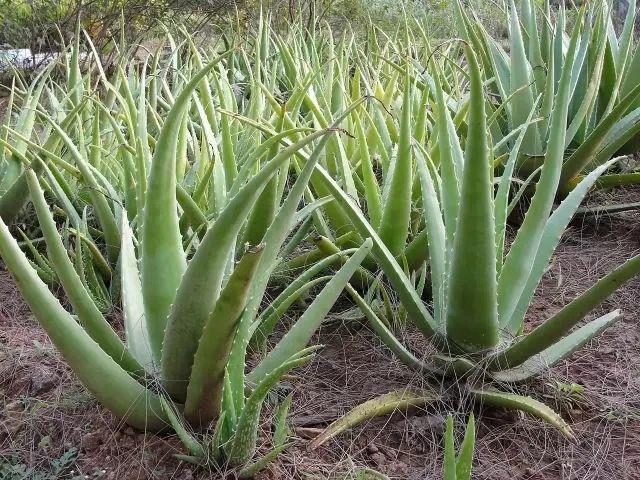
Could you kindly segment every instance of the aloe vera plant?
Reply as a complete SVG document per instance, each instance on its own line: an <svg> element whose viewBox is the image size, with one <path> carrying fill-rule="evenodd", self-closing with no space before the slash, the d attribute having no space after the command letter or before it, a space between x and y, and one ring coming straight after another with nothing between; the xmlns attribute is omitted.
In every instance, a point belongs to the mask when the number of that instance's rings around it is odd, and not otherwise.
<svg viewBox="0 0 640 480"><path fill-rule="evenodd" d="M475 422L474 415L471 414L467 423L463 440L460 445L458 455L456 455L454 435L454 423L451 415L447 416L445 434L445 446L443 470L443 480L470 480L471 476L475 443Z"/></svg>
<svg viewBox="0 0 640 480"><path fill-rule="evenodd" d="M106 201L107 193L113 193L111 200L124 198L100 172L98 165L109 160L96 154L88 158L78 118L84 114L95 121L93 149L100 152L99 119L108 109L72 110L68 115L77 129L70 136L49 114L36 112L51 126L54 137L66 146L80 181L92 189L92 203L106 239L108 223L116 221L112 239L119 245L107 244L107 253L116 253L121 286L125 339L120 338L106 319L85 282L86 270L76 268L84 239L91 233L85 216L73 219L76 237L75 266L45 198L43 187L55 192L61 190L62 175L39 179L32 167L23 172L47 248L47 263L61 284L73 309L68 313L44 284L3 221L0 225L0 253L35 316L83 384L109 410L131 426L155 432L171 425L184 438L184 421L201 430L216 421L215 448L206 451L214 460L255 471L284 449L281 439L273 452L252 463L256 449L258 420L265 396L282 375L313 358L314 348L304 348L372 246L370 239L350 250L342 265L287 334L247 375L245 371L246 350L266 287L280 250L292 229L312 211L296 212L311 175L329 137L337 131L333 123L322 129L297 129L305 134L282 150L269 138L247 152L246 165L238 170L239 180L229 182L229 197L216 207L215 216L202 218L194 197L176 182L184 177L178 174L181 162L181 143L185 141L184 123L197 88L203 96L203 82L231 52L227 51L192 70L168 105L166 116L158 121L159 132L152 150L143 144L137 148L137 164L131 171L136 182L144 183L144 192L135 184L135 222L131 222L129 205ZM285 176L291 158L307 146L309 154L290 189L276 197L276 209L255 246L242 246L242 229L260 197L280 171ZM51 165L43 160L54 158L59 144L46 143L41 149L32 144L46 170ZM189 229L180 224L190 205L192 209ZM337 116L338 123L358 106L356 102ZM188 441L190 453L201 452L194 442ZM63 212L76 212L76 207L67 202Z"/></svg>
<svg viewBox="0 0 640 480"><path fill-rule="evenodd" d="M565 141L567 153L563 163L559 193L562 198L588 173L620 153L636 152L639 124L640 89L637 72L638 50L634 51L633 36L636 14L636 6L631 2L619 36L613 27L611 2L594 2L587 4L574 15L574 24L579 29L575 61L567 62L567 31L568 15L562 5L555 16L555 25L548 0L542 9L531 0L522 0L519 11L512 0L507 13L510 46L507 54L499 41L492 38L469 10L464 10L457 1L456 8L460 32L481 54L485 75L499 102L491 107L498 128L491 129L504 135L519 128L527 129L516 168L526 176L540 165L551 138L550 113L557 108L557 96L561 75L570 68L571 81ZM614 164L597 185L602 186L624 185L637 181L635 172L615 171ZM542 98L537 110L538 121L532 125L524 125L538 95ZM510 141L503 142L500 153L507 152L516 140L513 136Z"/></svg>
<svg viewBox="0 0 640 480"><path fill-rule="evenodd" d="M568 436L572 435L570 428L559 415L533 398L499 391L496 386L504 382L516 382L530 379L568 356L622 316L616 310L576 328L586 315L622 284L640 272L640 255L628 260L531 332L524 333L524 318L531 299L565 228L588 190L613 162L607 162L590 172L567 196L554 211L553 206L561 175L565 147L572 65L576 58L580 29L575 26L570 40L550 122L550 136L542 170L530 205L510 248L505 252L505 230L511 174L503 175L494 194L492 171L493 159L487 136L487 120L480 68L474 52L468 46L464 47L470 74L470 94L463 168L458 179L457 212L454 216L443 206L446 193L440 186L444 184L444 164L436 171L427 155L419 155L418 169L427 235L423 248L428 248L433 299L433 314L426 308L415 285L356 204L324 169L318 167L324 182L360 234L373 238L372 254L396 292L411 321L440 352L427 359L408 350L353 287L347 289L384 343L408 366L429 375L453 376L466 379L467 391L479 401L487 404L520 409L548 421ZM513 171L526 132L522 129L504 168ZM447 236L448 231L454 232L451 241Z"/></svg>

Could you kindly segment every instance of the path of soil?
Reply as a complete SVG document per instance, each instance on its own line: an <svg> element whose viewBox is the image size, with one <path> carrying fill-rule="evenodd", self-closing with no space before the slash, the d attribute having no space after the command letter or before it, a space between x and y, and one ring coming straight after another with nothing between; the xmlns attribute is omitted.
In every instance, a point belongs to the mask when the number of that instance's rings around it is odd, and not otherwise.
<svg viewBox="0 0 640 480"><path fill-rule="evenodd" d="M551 427L519 414L495 409L475 410L480 415L474 479L625 479L640 480L640 333L638 303L640 280L636 278L610 298L594 315L621 307L625 317L598 339L549 372L546 377L519 389L560 409L577 434L575 443L563 438ZM66 454L72 459L66 475L42 478L71 478L75 475L117 480L219 478L172 458L182 450L174 435L146 436L122 425L95 403L61 360L42 330L35 324L6 272L0 272L0 408L0 476L10 462L41 472L52 471L51 460ZM368 330L349 328L336 322L329 323L314 341L326 345L313 363L296 373L289 383L295 393L291 419L299 441L259 478L288 479L313 479L342 478L356 467L374 467L395 479L441 479L442 423L447 412L454 412L460 426L471 406L464 399L407 416L400 414L368 422L313 452L306 451L304 438L358 403L396 388L429 386L393 359ZM616 265L640 250L640 214L629 213L572 224L556 253L555 260L539 288L528 318L528 326L543 320ZM552 386L556 381L584 385L583 399L561 395ZM415 349L421 349L420 339L407 332L406 337ZM264 416L264 431L270 429L269 407ZM619 196L627 201L638 201L638 193Z"/></svg>

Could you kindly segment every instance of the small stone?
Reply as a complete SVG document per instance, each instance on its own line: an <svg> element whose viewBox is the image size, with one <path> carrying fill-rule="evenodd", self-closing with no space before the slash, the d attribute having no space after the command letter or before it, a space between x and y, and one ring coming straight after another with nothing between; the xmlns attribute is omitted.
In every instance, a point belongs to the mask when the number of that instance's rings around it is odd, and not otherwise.
<svg viewBox="0 0 640 480"><path fill-rule="evenodd" d="M94 451L98 449L103 442L101 436L99 432L92 432L83 436L81 440L81 448L87 451Z"/></svg>
<svg viewBox="0 0 640 480"><path fill-rule="evenodd" d="M386 457L383 454L379 452L374 454L370 456L371 460L378 466L384 465L387 461Z"/></svg>
<svg viewBox="0 0 640 480"><path fill-rule="evenodd" d="M379 452L379 448L374 444L372 443L368 445L367 448L368 453L373 454Z"/></svg>
<svg viewBox="0 0 640 480"><path fill-rule="evenodd" d="M31 375L30 382L30 393L33 395L39 395L45 393L49 391L56 385L57 377L47 370L42 369L38 369Z"/></svg>

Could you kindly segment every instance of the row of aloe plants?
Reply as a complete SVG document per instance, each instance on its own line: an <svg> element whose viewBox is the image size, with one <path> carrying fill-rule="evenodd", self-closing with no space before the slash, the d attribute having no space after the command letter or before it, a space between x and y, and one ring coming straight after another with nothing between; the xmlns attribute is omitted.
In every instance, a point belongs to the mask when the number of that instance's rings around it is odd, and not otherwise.
<svg viewBox="0 0 640 480"><path fill-rule="evenodd" d="M90 61L81 63L79 30L63 65L50 65L29 84L16 75L0 139L2 159L0 253L36 317L85 386L112 412L136 427L157 431L171 424L188 446L191 461L238 466L245 477L253 474L287 446L279 427L270 453L255 460L258 421L264 397L285 373L314 356L307 344L344 288L378 336L407 366L429 376L445 376L459 382L478 402L521 409L548 421L570 436L572 431L562 418L539 401L494 388L531 378L572 353L621 317L617 310L574 329L587 314L640 269L639 256L626 262L533 331L523 335L526 310L564 229L586 195L618 161L609 158L637 133L630 109L637 94L633 84L624 96L609 96L610 111L602 112L578 80L591 71L586 65L588 39L608 26L608 9L579 10L567 37L562 9L555 20L559 48L545 57L551 64L542 90L532 81L538 70L517 56L523 31L514 6L510 8L513 66L531 76L531 82L502 91L495 58L507 58L470 12L455 4L463 40L433 44L419 25L392 39L372 28L364 48L349 34L335 39L329 30L295 26L284 36L271 31L266 19L248 41L231 35L203 48L185 32L166 36L165 47L138 61L123 49L120 62L106 69L86 38ZM328 429L316 445L373 412L438 398L420 393L388 396L373 410L364 406ZM312 303L271 349L273 329L287 309L308 292L317 293ZM439 350L436 355L411 351L398 340L395 329L416 327ZM536 185L527 213L508 251L505 239L510 212L523 196L530 196L528 185ZM25 233L12 223L30 200L40 229ZM571 174L571 188L567 188L567 166L581 149L601 156ZM623 64L631 57L631 12L617 50ZM107 312L122 304L124 340L109 323ZM73 311L65 311L47 286L62 285ZM528 32L538 25L531 2L522 4ZM199 430L215 424L211 434L198 439L185 428L185 422ZM248 373L245 360L250 350L263 353ZM262 303L270 286L282 291L269 305ZM634 81L622 66L618 87ZM519 101L528 88L533 103ZM308 236L314 239L312 249L302 248Z"/></svg>

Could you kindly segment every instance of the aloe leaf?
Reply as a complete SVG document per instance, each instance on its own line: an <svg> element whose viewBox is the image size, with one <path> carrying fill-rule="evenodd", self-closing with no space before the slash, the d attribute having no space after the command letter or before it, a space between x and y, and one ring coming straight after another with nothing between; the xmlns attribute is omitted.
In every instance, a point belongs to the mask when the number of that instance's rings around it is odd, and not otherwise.
<svg viewBox="0 0 640 480"><path fill-rule="evenodd" d="M349 259L327 284L303 314L265 358L247 375L247 380L251 383L259 383L271 371L296 352L303 348L309 341L322 322L329 311L350 279L370 252L373 242L368 238L362 245Z"/></svg>
<svg viewBox="0 0 640 480"><path fill-rule="evenodd" d="M587 193L597 180L614 162L613 160L594 170L586 177L581 182L565 199L549 218L545 227L539 247L534 257L529 275L511 319L507 324L508 329L511 334L516 334L520 329L531 300L540 281L558 244L565 229Z"/></svg>
<svg viewBox="0 0 640 480"><path fill-rule="evenodd" d="M72 140L52 118L47 115L43 115L57 133L73 158L77 166L81 173L83 180L89 189L89 193L99 222L104 234L109 258L112 263L116 262L119 254L120 240L120 235L115 217L107 200L107 196L97 181L91 169L87 160L74 144Z"/></svg>
<svg viewBox="0 0 640 480"><path fill-rule="evenodd" d="M393 169L389 173L389 188L387 194L383 199L383 208L379 231L379 236L393 255L398 256L404 249L409 232L411 208L411 191L413 166L411 148L411 103L412 83L407 66L405 74L404 97L403 101L399 143Z"/></svg>
<svg viewBox="0 0 640 480"><path fill-rule="evenodd" d="M464 437L459 449L459 453L456 459L456 480L471 480L471 475L475 445L475 439L476 435L475 430L475 418L473 413L471 413L467 423Z"/></svg>
<svg viewBox="0 0 640 480"><path fill-rule="evenodd" d="M608 115L601 119L597 126L564 163L562 170L561 185L562 190L561 193L567 193L569 182L585 168L589 166L601 148L607 136L630 107L636 99L640 97L640 82L624 97L619 102L611 111Z"/></svg>
<svg viewBox="0 0 640 480"><path fill-rule="evenodd" d="M144 316L144 305L140 277L133 239L133 234L129 225L126 212L123 212L121 223L122 241L120 261L123 317L127 345L132 354L141 365L148 371L153 371L155 367L153 361L147 328Z"/></svg>
<svg viewBox="0 0 640 480"><path fill-rule="evenodd" d="M554 411L544 404L530 397L484 389L471 389L470 392L477 400L487 405L512 409L516 409L532 415L548 423L556 428L565 436L570 439L574 438L573 432L569 425Z"/></svg>
<svg viewBox="0 0 640 480"><path fill-rule="evenodd" d="M532 82L531 68L527 60L524 45L519 19L514 1L510 1L510 15L509 34L511 41L510 87L513 95L511 113L512 128L524 124L533 107L534 101ZM541 147L536 127L530 127L527 131L522 147L524 151L530 154L538 154Z"/></svg>
<svg viewBox="0 0 640 480"><path fill-rule="evenodd" d="M249 330L259 308L272 273L277 263L278 255L292 227L292 220L302 198L315 171L319 159L329 136L323 136L307 159L305 164L298 174L296 181L287 195L265 235L263 241L265 245L265 252L259 265L251 301L248 302L247 308L240 326L234 348L231 354L228 369L232 382L237 388L234 393L238 408L243 403L243 391L246 348L250 339ZM364 99L360 99L352 104L340 115L335 119L329 130L336 128L336 122L340 122L363 103ZM331 202L326 207L335 203Z"/></svg>
<svg viewBox="0 0 640 480"><path fill-rule="evenodd" d="M359 115L354 114L354 123L356 127L356 131L359 150L359 155L361 163L361 174L363 179L365 196L368 215L374 228L378 229L382 218L382 201L379 186L374 171L366 136Z"/></svg>
<svg viewBox="0 0 640 480"><path fill-rule="evenodd" d="M359 207L351 200L322 167L318 166L316 172L326 187L334 196L338 205L344 210L358 233L364 237L370 237L373 242L372 254L392 284L412 320L424 335L429 337L439 330L436 323L427 310L399 264L381 240L373 228L368 222Z"/></svg>
<svg viewBox="0 0 640 480"><path fill-rule="evenodd" d="M446 420L445 439L445 449L443 467L443 480L457 480L454 435L454 427L452 415L448 415Z"/></svg>
<svg viewBox="0 0 640 480"><path fill-rule="evenodd" d="M191 457L198 459L202 461L206 459L206 451L200 442L192 435L188 432L186 427L183 422L179 419L177 414L174 410L174 408L165 398L161 398L162 407L169 420L172 427L189 453Z"/></svg>
<svg viewBox="0 0 640 480"><path fill-rule="evenodd" d="M563 308L551 318L536 328L496 357L491 363L492 367L507 366L512 368L521 364L534 355L548 348L560 339L592 310L624 283L640 273L640 255L637 255L624 263L605 276Z"/></svg>
<svg viewBox="0 0 640 480"><path fill-rule="evenodd" d="M272 332L279 320L293 303L299 299L313 288L322 283L327 282L333 277L329 276L324 276L313 279L294 291L290 291L289 287L280 295L275 300L261 316L262 318L257 320L252 326L250 333L253 336L251 340L254 345L264 345L268 337ZM340 261L341 257L337 257L335 261Z"/></svg>
<svg viewBox="0 0 640 480"><path fill-rule="evenodd" d="M264 248L260 246L247 251L230 277L203 328L193 361L184 410L185 417L194 425L206 425L219 415L223 388L225 369L238 322L245 307L258 264Z"/></svg>
<svg viewBox="0 0 640 480"><path fill-rule="evenodd" d="M313 356L312 352L317 348L312 347L301 351L294 355L271 371L262 378L247 400L242 413L239 418L236 430L230 446L226 454L228 461L233 465L243 466L254 456L258 431L259 417L265 397L274 385L279 381L282 376L294 368L305 364L312 360Z"/></svg>
<svg viewBox="0 0 640 480"><path fill-rule="evenodd" d="M63 244L39 183L33 171L27 171L27 180L36 211L47 245L50 260L81 323L85 328L90 337L109 355L126 370L136 375L143 375L143 369L127 349L101 313L76 273ZM81 262L83 259L75 259Z"/></svg>
<svg viewBox="0 0 640 480"><path fill-rule="evenodd" d="M321 433L309 443L308 449L312 450L317 448L346 430L378 416L388 415L396 411L402 411L412 408L418 408L438 401L440 397L434 394L419 392L413 392L405 390L394 391L367 401L355 407L331 424Z"/></svg>
<svg viewBox="0 0 640 480"><path fill-rule="evenodd" d="M505 233L508 214L508 208L509 196L512 178L517 158L520 154L520 149L526 133L527 129L522 129L519 134L511 150L506 164L501 176L494 203L495 221L495 233L497 268L498 276L502 268L504 251ZM538 98L533 107L524 125L530 124L540 99Z"/></svg>
<svg viewBox="0 0 640 480"><path fill-rule="evenodd" d="M182 276L186 268L186 261L181 238L177 213L176 188L176 156L180 126L192 93L199 83L216 64L230 55L231 50L209 62L207 66L195 75L183 89L167 116L157 140L150 170L144 213L141 244L142 248L142 281L145 309L145 316L155 362L160 363L165 329L169 312Z"/></svg>
<svg viewBox="0 0 640 480"><path fill-rule="evenodd" d="M369 305L350 284L344 288L351 296L367 319L371 327L391 352L399 358L406 365L415 370L424 373L442 374L443 372L435 367L427 364L413 355L394 335L380 319Z"/></svg>
<svg viewBox="0 0 640 480"><path fill-rule="evenodd" d="M469 126L461 191L461 200L449 273L446 318L447 337L456 344L471 351L494 347L498 341L498 323L496 299L496 265L492 183L486 135L485 105L479 68L475 55L469 48L465 48L471 79L471 103L468 122Z"/></svg>
<svg viewBox="0 0 640 480"><path fill-rule="evenodd" d="M120 367L105 351L100 348L64 308L43 283L22 252L4 222L0 222L0 255L17 284L23 297L35 316L65 360L86 388L95 395L98 401L117 416L136 428L154 431L164 428L168 420L162 409L159 396L145 388Z"/></svg>
<svg viewBox="0 0 640 480"><path fill-rule="evenodd" d="M238 474L238 479L252 479L258 473L263 470L283 452L288 448L293 445L293 442L289 442L278 446L274 448L250 465L242 469Z"/></svg>
<svg viewBox="0 0 640 480"><path fill-rule="evenodd" d="M417 168L421 183L422 199L426 227L427 245L431 271L432 294L434 303L434 317L440 328L444 329L445 310L446 306L447 270L446 260L447 252L445 237L445 226L432 177L425 164L428 159L419 157Z"/></svg>
<svg viewBox="0 0 640 480"><path fill-rule="evenodd" d="M506 325L510 322L532 267L531 260L538 249L554 200L560 179L565 146L566 124L568 115L570 74L575 54L579 21L574 28L561 78L550 125L550 136L544 163L534 196L516 237L505 259L498 281L498 311L500 326Z"/></svg>
<svg viewBox="0 0 640 480"><path fill-rule="evenodd" d="M7 223L11 222L20 211L27 201L29 197L29 191L26 179L26 172L23 172L0 197L0 217ZM60 124L63 129L68 128L75 119L78 114L87 102L83 102L70 111ZM47 139L42 147L45 151L52 151L56 149L60 140L57 134L51 134ZM43 165L41 161L36 160L30 165L37 175L43 171Z"/></svg>
<svg viewBox="0 0 640 480"><path fill-rule="evenodd" d="M616 310L588 323L541 352L530 358L516 368L496 372L492 377L498 381L511 382L518 382L527 380L542 373L562 360L568 357L622 317L620 311Z"/></svg>
<svg viewBox="0 0 640 480"><path fill-rule="evenodd" d="M290 393L279 405L274 416L273 422L275 426L275 429L272 440L273 445L277 448L285 445L288 438L291 433L287 424L286 421L293 399L293 393Z"/></svg>
<svg viewBox="0 0 640 480"><path fill-rule="evenodd" d="M181 402L185 398L188 379L202 329L219 296L225 272L225 266L233 253L233 248L240 229L262 189L282 164L304 146L316 139L327 134L327 131L318 131L307 136L298 142L286 148L260 170L229 202L216 221L208 230L197 251L189 263L175 295L175 300L172 306L166 328L162 354L162 369L165 386L172 396Z"/></svg>

